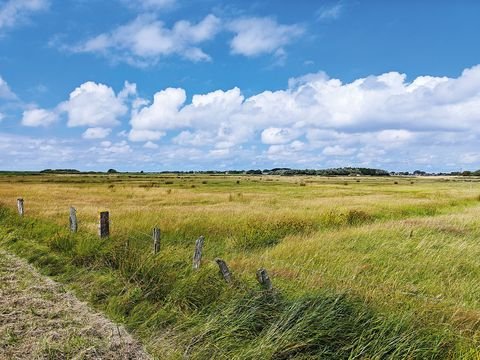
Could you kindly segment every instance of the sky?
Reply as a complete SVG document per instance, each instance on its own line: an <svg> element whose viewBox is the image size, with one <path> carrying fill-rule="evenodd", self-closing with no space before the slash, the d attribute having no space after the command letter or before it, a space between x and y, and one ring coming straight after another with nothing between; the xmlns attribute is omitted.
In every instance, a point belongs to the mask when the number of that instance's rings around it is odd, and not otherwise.
<svg viewBox="0 0 480 360"><path fill-rule="evenodd" d="M336 1L286 0L241 1L191 0L0 0L0 170L40 170L48 168L136 171L257 169L282 167L319 169L344 166L381 168L392 171L456 171L480 169L480 20L480 1L421 0L417 1L345 0Z"/></svg>

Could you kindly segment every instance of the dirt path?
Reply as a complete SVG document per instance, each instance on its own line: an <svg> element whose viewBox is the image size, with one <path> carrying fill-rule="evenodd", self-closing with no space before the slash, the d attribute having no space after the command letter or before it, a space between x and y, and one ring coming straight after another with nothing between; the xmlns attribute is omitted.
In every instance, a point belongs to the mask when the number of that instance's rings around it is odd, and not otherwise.
<svg viewBox="0 0 480 360"><path fill-rule="evenodd" d="M61 285L39 274L32 266L15 256L0 250L0 359L149 359L139 343L132 338L123 328L116 325L101 315L95 312L85 304L63 289Z"/></svg>

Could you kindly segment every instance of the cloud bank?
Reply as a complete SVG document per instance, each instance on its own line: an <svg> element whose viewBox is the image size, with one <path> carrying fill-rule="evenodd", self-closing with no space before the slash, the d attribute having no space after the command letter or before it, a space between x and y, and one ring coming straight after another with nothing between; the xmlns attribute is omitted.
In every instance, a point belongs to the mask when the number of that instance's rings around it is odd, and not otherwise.
<svg viewBox="0 0 480 360"><path fill-rule="evenodd" d="M427 168L456 169L466 166L480 166L480 65L465 69L457 78L422 76L408 81L405 74L394 72L360 78L348 83L332 78L321 72L290 79L285 90L265 91L246 98L240 89L218 90L203 94L194 94L189 101L187 92L181 88L160 89L151 99L139 98L135 84L127 83L117 94L109 85L87 82L72 91L68 99L53 110L35 108L24 111L22 123L26 126L47 126L64 117L67 126L84 128L82 136L85 141L108 138L109 146L100 146L104 161L112 154L128 154L139 164L175 168L180 164L190 164L200 168L273 166L280 165L299 167L324 167L354 165L401 169L417 167ZM111 130L116 127L124 130L117 134L126 138L119 141Z"/></svg>

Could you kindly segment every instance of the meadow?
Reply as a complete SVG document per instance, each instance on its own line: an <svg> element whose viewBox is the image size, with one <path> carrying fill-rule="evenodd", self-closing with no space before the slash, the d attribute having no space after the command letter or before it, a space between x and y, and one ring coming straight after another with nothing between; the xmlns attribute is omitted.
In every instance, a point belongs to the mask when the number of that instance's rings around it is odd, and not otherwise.
<svg viewBox="0 0 480 360"><path fill-rule="evenodd" d="M0 246L29 260L44 273L65 284L78 296L126 327L143 342L152 357L163 359L479 359L480 352L480 178L470 177L354 177L113 174L107 175L4 175L0 176ZM97 236L98 213L103 210L110 211L111 236L102 240ZM191 269L195 240L201 235L205 236L202 265L199 271ZM274 287L272 291L263 289L256 280L255 273L261 266L268 271ZM231 285L223 280L214 261L218 256L226 261L234 277ZM70 205L76 208L79 221L79 233L69 233L68 222ZM161 228L161 251L152 254L152 227ZM21 219L16 212L16 200L19 196L25 199L25 216Z"/></svg>

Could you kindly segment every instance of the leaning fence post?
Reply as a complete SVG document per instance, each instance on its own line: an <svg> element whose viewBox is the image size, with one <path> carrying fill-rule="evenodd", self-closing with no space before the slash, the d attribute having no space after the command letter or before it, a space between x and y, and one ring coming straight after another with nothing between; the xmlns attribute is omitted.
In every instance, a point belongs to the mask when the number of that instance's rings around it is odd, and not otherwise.
<svg viewBox="0 0 480 360"><path fill-rule="evenodd" d="M78 227L76 214L76 210L74 207L70 207L70 214L69 218L70 228L71 232L77 232Z"/></svg>
<svg viewBox="0 0 480 360"><path fill-rule="evenodd" d="M160 229L158 228L153 228L153 248L154 254L157 254L160 250L160 235L161 237Z"/></svg>
<svg viewBox="0 0 480 360"><path fill-rule="evenodd" d="M107 211L102 211L104 212L100 212L99 235L101 238L108 237L109 235L109 212Z"/></svg>
<svg viewBox="0 0 480 360"><path fill-rule="evenodd" d="M231 283L232 279L231 278L231 273L225 261L219 258L216 258L215 260L219 267L221 273L224 279L227 283Z"/></svg>
<svg viewBox="0 0 480 360"><path fill-rule="evenodd" d="M202 250L204 242L204 236L200 236L196 241L195 246L195 250L193 258L193 269L196 270L200 268L200 264L202 255Z"/></svg>
<svg viewBox="0 0 480 360"><path fill-rule="evenodd" d="M17 201L17 206L19 215L22 216L24 215L24 202L23 198L18 198Z"/></svg>
<svg viewBox="0 0 480 360"><path fill-rule="evenodd" d="M272 290L272 284L269 277L267 271L263 268L261 268L257 270L256 276L258 281L264 288L268 290Z"/></svg>

